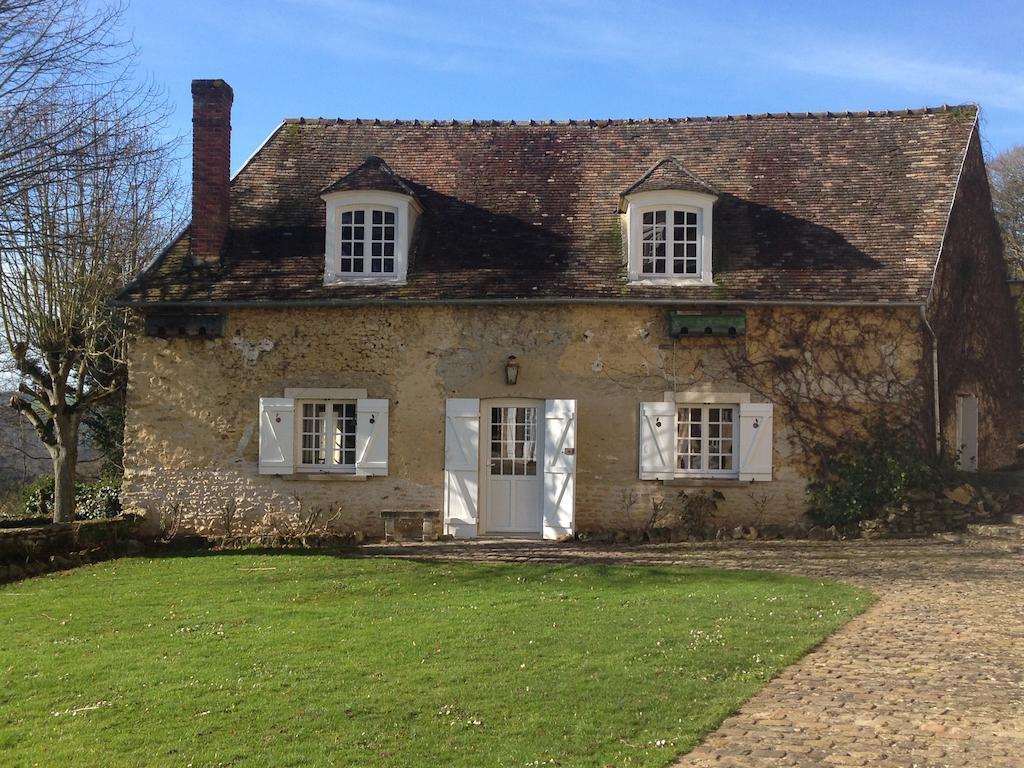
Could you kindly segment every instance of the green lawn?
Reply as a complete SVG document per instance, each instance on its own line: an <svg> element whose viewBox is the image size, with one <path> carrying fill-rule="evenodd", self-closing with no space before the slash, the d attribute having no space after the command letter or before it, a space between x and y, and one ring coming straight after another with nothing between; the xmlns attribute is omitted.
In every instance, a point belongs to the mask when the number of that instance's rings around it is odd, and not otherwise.
<svg viewBox="0 0 1024 768"><path fill-rule="evenodd" d="M684 752L775 674L869 604L869 594L851 587L763 573L627 567L424 563L311 555L246 553L117 561L0 587L0 766L475 766L664 766Z"/></svg>

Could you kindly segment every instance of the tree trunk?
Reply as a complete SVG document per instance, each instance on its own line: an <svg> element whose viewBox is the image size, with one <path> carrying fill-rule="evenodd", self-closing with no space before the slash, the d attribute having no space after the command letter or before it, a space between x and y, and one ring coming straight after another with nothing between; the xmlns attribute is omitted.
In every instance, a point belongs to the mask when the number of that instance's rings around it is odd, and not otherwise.
<svg viewBox="0 0 1024 768"><path fill-rule="evenodd" d="M74 518L75 506L75 479L78 449L78 419L73 416L59 415L54 418L54 429L56 437L56 445L51 447L54 479L53 523L71 522Z"/></svg>

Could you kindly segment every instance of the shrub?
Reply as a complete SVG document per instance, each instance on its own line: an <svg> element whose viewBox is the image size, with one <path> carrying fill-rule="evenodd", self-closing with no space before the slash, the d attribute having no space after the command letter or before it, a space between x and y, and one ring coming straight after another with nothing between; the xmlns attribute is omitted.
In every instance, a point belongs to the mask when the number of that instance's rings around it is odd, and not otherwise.
<svg viewBox="0 0 1024 768"><path fill-rule="evenodd" d="M24 486L21 491L21 499L25 517L30 518L52 518L53 512L54 481L52 476L44 475Z"/></svg>
<svg viewBox="0 0 1024 768"><path fill-rule="evenodd" d="M719 491L714 489L709 491L703 490L693 492L679 491L680 509L679 517L681 526L691 535L704 535L713 523L718 509L718 503L724 500L724 495Z"/></svg>
<svg viewBox="0 0 1024 768"><path fill-rule="evenodd" d="M92 483L80 483L76 485L76 517L80 519L101 519L117 517L122 511L120 501L120 481L113 479L103 479Z"/></svg>
<svg viewBox="0 0 1024 768"><path fill-rule="evenodd" d="M121 507L119 498L120 482L111 478L92 482L80 482L75 485L76 519L100 519L116 517L121 514ZM22 500L25 516L33 518L38 517L52 519L53 509L54 482L52 476L44 476L37 479L23 489Z"/></svg>
<svg viewBox="0 0 1024 768"><path fill-rule="evenodd" d="M879 427L872 431L870 438L852 441L822 456L817 473L808 487L808 516L816 523L826 526L847 526L878 517L884 507L902 502L908 490L933 484L940 479L943 471L930 460L912 428Z"/></svg>

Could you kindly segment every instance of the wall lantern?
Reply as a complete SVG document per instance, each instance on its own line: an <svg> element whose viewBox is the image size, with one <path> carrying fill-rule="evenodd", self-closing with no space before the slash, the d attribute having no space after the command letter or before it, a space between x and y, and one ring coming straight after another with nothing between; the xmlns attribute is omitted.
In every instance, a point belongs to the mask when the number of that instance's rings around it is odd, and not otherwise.
<svg viewBox="0 0 1024 768"><path fill-rule="evenodd" d="M515 355L510 355L507 359L505 367L505 373L506 383L509 385L516 385L520 368Z"/></svg>

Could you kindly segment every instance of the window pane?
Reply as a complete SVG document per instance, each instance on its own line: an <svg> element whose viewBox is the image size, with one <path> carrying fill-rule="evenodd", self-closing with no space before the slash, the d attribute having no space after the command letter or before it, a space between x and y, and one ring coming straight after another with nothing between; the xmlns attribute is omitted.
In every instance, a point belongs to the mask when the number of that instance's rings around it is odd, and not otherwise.
<svg viewBox="0 0 1024 768"><path fill-rule="evenodd" d="M664 224L666 220L666 210L659 210L655 212L655 222L660 224Z"/></svg>
<svg viewBox="0 0 1024 768"><path fill-rule="evenodd" d="M383 211L376 209L372 211L372 224L381 224L383 219Z"/></svg>
<svg viewBox="0 0 1024 768"><path fill-rule="evenodd" d="M384 220L385 224L393 225L395 221L395 215L393 211L386 211L384 216Z"/></svg>
<svg viewBox="0 0 1024 768"><path fill-rule="evenodd" d="M352 468L355 464L355 446L356 412L354 403L333 403L332 408L333 420L333 439L331 463L336 466L346 468Z"/></svg>
<svg viewBox="0 0 1024 768"><path fill-rule="evenodd" d="M693 225L695 226L697 222L697 214L694 212L687 212L687 224Z"/></svg>
<svg viewBox="0 0 1024 768"><path fill-rule="evenodd" d="M357 224L364 224L364 216L365 212L362 210L358 210L354 212L354 222Z"/></svg>
<svg viewBox="0 0 1024 768"><path fill-rule="evenodd" d="M352 224L352 215L353 215L351 211L347 211L342 213L341 220L342 225Z"/></svg>
<svg viewBox="0 0 1024 768"><path fill-rule="evenodd" d="M326 463L325 439L326 403L305 403L302 408L301 431L301 463L307 465L321 465Z"/></svg>
<svg viewBox="0 0 1024 768"><path fill-rule="evenodd" d="M674 224L681 225L685 223L685 212L678 210L674 212L673 220Z"/></svg>
<svg viewBox="0 0 1024 768"><path fill-rule="evenodd" d="M491 419L491 473L495 475L508 475L517 476L536 475L536 433L537 411L536 407L509 407L507 408L492 408Z"/></svg>
<svg viewBox="0 0 1024 768"><path fill-rule="evenodd" d="M653 225L654 221L654 215L653 211L643 212L642 223L645 225Z"/></svg>

